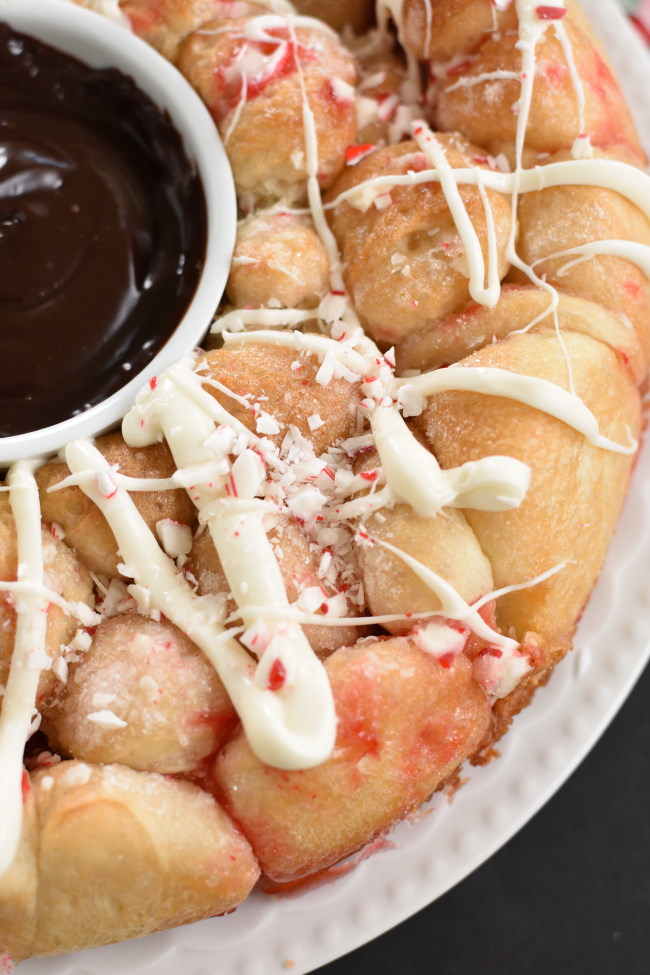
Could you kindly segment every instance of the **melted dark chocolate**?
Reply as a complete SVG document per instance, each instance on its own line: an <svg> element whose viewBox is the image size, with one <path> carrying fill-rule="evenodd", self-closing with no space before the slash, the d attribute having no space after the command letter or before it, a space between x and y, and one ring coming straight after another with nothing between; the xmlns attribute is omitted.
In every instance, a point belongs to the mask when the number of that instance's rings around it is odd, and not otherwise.
<svg viewBox="0 0 650 975"><path fill-rule="evenodd" d="M194 294L205 256L206 236L205 202L200 178L184 153L181 138L169 120L130 79L115 69L96 70L0 22L0 436L15 435L51 425L87 409L121 387L154 356L175 329Z"/></svg>

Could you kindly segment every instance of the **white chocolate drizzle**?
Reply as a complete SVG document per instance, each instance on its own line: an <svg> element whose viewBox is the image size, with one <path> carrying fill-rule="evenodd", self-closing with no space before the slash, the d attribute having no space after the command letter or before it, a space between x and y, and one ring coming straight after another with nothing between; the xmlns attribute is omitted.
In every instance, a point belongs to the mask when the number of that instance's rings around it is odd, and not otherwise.
<svg viewBox="0 0 650 975"><path fill-rule="evenodd" d="M469 292L472 298L480 304L492 307L497 303L500 293L500 282L498 269L496 240L492 216L488 200L480 181L481 170L477 170L477 186L481 192L485 209L488 246L487 284L485 262L479 238L460 195L453 168L447 162L443 148L429 127L422 122L416 122L413 126L413 131L416 142L433 164L446 201L464 247L469 267Z"/></svg>
<svg viewBox="0 0 650 975"><path fill-rule="evenodd" d="M115 485L109 494L98 486L97 471L110 478L110 467L99 452L88 441L75 441L66 448L66 461L72 473L85 475L79 485L104 514L115 536L121 556L133 570L136 582L147 589L154 604L201 648L216 669L242 721L250 744L263 762L283 768L309 767L322 761L331 753L336 723L329 685L323 668L309 647L301 644L290 625L279 627L274 647L268 646L259 666L222 624L214 619L211 602L207 609L179 572L175 563L163 552L125 490ZM263 559L264 543L260 538L257 517L236 513L238 537L225 528L225 547L233 558L224 558L224 563L240 567L243 552L251 591L272 603L282 600L273 582L264 575L269 563ZM159 422L166 428L169 416L176 427L180 417L188 422L183 431L207 432L206 416L174 388L170 377L155 400ZM139 434L139 443L150 442L156 410L151 400L147 427L141 425L144 404L140 403L125 421ZM269 674L276 660L281 660L287 680L280 691L268 689ZM219 494L201 486L203 504L213 501ZM212 531L216 516L212 514L208 522ZM172 449L183 437L172 437ZM224 545L217 541L223 557Z"/></svg>
<svg viewBox="0 0 650 975"><path fill-rule="evenodd" d="M579 397L551 381L536 377L522 375L494 367L453 367L406 378L385 377L376 398L380 404L395 403L400 389L410 386L425 397L448 391L468 391L513 399L556 418L580 433L593 445L617 453L634 453L639 445L633 439L627 444L620 444L602 435L596 418ZM370 368L376 370L377 360L382 358L378 349L374 361L355 352L349 343L335 341L326 337L293 332L269 333L259 331L226 336L226 347L261 342L309 350L324 356L331 354L344 360L348 368L357 371L359 376L367 376ZM413 437L405 424L402 431L403 437Z"/></svg>
<svg viewBox="0 0 650 975"><path fill-rule="evenodd" d="M526 376L493 367L454 367L438 370L404 380L427 396L449 391L467 391L503 397L517 401L554 417L584 436L591 445L616 453L633 454L638 448L638 443L631 438L629 444L620 444L602 435L596 418L580 398L554 383L539 377Z"/></svg>
<svg viewBox="0 0 650 975"><path fill-rule="evenodd" d="M539 191L552 187L576 185L590 186L611 190L618 193L636 206L650 219L650 176L642 170L618 160L595 158L557 162L511 173L491 169L471 167L453 169L454 180L460 185L481 185L505 195L513 195L516 189L523 193ZM355 206L355 198L369 189L378 195L394 186L420 185L429 182L439 182L439 175L434 168L420 171L376 177L358 184L354 187L341 193L326 205L326 209L334 209L346 201Z"/></svg>
<svg viewBox="0 0 650 975"><path fill-rule="evenodd" d="M518 507L524 498L530 483L530 468L511 457L493 456L464 464L461 468L443 471L439 466L432 452L418 442L412 435L398 411L394 408L378 407L370 416L375 443L392 497L396 501L409 504L417 515L424 517L435 517L447 506L496 511Z"/></svg>
<svg viewBox="0 0 650 975"><path fill-rule="evenodd" d="M645 276L650 278L650 246L633 241L616 239L589 242L546 255L538 260L536 264L564 257L575 256L575 260L567 262L557 273L560 277L567 273L570 268L577 264L599 256L612 256L624 259L636 265Z"/></svg>
<svg viewBox="0 0 650 975"><path fill-rule="evenodd" d="M42 661L45 656L48 603L39 592L31 592L27 589L21 593L17 616L15 645L0 715L0 790L3 814L0 818L0 878L13 862L20 839L23 817L22 779L24 746L29 736L36 707L40 668L32 661ZM44 572L39 497L33 473L38 461L21 461L12 466L7 474L12 512L16 524L18 575L19 581L38 586L42 583Z"/></svg>

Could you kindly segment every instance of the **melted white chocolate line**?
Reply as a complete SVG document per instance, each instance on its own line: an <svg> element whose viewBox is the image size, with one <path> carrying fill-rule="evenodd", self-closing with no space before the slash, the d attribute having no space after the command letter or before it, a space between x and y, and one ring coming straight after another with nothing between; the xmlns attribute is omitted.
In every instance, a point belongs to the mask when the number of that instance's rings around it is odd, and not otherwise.
<svg viewBox="0 0 650 975"><path fill-rule="evenodd" d="M521 76L521 92L515 142L515 171L513 175L511 206L512 210L510 234L506 250L506 258L511 265L526 274L533 284L545 290L550 294L557 338L566 363L570 390L575 393L572 364L560 328L557 313L558 294L555 288L537 275L533 268L520 259L516 249L518 199L522 190L523 170L523 155L532 101L536 68L536 46L552 22L567 64L578 103L579 123L579 136L584 130L584 90L576 68L572 50L564 29L557 20L543 20L538 13L538 5L532 0L516 0L519 36L517 46L522 53ZM564 12L565 6L563 0L555 0L550 6Z"/></svg>
<svg viewBox="0 0 650 975"><path fill-rule="evenodd" d="M227 148L234 132L238 125L243 111L246 105L248 98L248 76L244 73L241 78L241 91L239 99L231 114L230 120L223 134L223 145Z"/></svg>
<svg viewBox="0 0 650 975"><path fill-rule="evenodd" d="M269 506L255 496L264 478L263 464L258 455L247 449L233 464L229 476L216 476L213 484L198 483L189 491L201 521L207 525L241 616L249 626L256 621L246 608L252 604L289 606L282 576L262 519ZM300 627L293 623L269 628L271 640L256 670L254 680L264 689L276 660L281 666L287 685L277 693L276 719L266 729L263 744L248 735L251 746L263 761L284 768L310 767L325 760L333 748L336 721L330 687L325 672ZM208 443L215 430L214 422L201 405L201 377L180 362L160 376L154 390L147 387L123 422L123 433L129 445L140 446L154 442L163 435L179 468L227 460L227 454L218 455ZM187 394L194 386L196 395ZM239 711L237 700L233 699L234 706Z"/></svg>
<svg viewBox="0 0 650 975"><path fill-rule="evenodd" d="M474 87L489 81L500 80L519 80L521 75L517 72L506 70L497 70L490 72L485 72L478 76L462 77L450 85L445 86L445 92L448 93L458 89Z"/></svg>
<svg viewBox="0 0 650 975"><path fill-rule="evenodd" d="M411 613L397 613L378 616L339 617L305 612L294 604L287 609L280 609L274 606L255 606L250 608L258 618L289 619L299 622L303 625L309 624L335 627L353 625L367 625L428 619L436 613L440 614L440 609ZM486 605L504 595L532 588L546 581L572 563L564 561L541 573L537 576L522 583L505 586L487 593L469 605L471 610L477 612ZM366 532L366 537L362 539L365 544L372 544L378 540ZM236 611L226 619L228 623L241 619ZM502 634L496 634L502 639Z"/></svg>
<svg viewBox="0 0 650 975"><path fill-rule="evenodd" d="M512 195L517 187L523 193L538 191L553 187L575 185L592 186L617 192L635 205L650 219L650 176L642 170L618 160L595 158L558 162L506 174L496 170L472 167L453 169L454 180L461 185L481 185L505 195ZM325 205L325 209L334 209L344 201L354 206L354 197L372 189L379 195L394 186L407 186L439 181L439 176L435 168L421 171L377 177L359 183L354 187L339 194L336 198Z"/></svg>
<svg viewBox="0 0 650 975"><path fill-rule="evenodd" d="M522 53L521 72L521 89L515 147L517 170L521 168L525 138L532 100L536 67L536 46L553 21L540 19L537 13L538 3L534 0L515 0L519 35L517 47ZM548 5L562 10L565 6L562 0L556 0Z"/></svg>
<svg viewBox="0 0 650 975"><path fill-rule="evenodd" d="M436 594L442 606L435 613L467 624L477 636L508 654L517 653L519 646L519 642L494 631L483 619L477 611L460 596L456 589L443 578L421 562L390 543L364 531L364 541L369 544L379 546L397 557L403 562Z"/></svg>
<svg viewBox="0 0 650 975"><path fill-rule="evenodd" d="M616 239L610 239L590 242L552 253L538 259L534 266L550 260L576 255L576 260L567 262L557 273L561 277L574 265L598 256L613 256L621 258L635 264L646 277L650 278L650 246L633 241Z"/></svg>
<svg viewBox="0 0 650 975"><path fill-rule="evenodd" d="M231 33L244 42L234 61L228 65L226 72L229 82L238 79L242 82L238 101L231 113L231 118L223 136L226 146L240 121L241 115L248 99L249 79L258 82L274 76L278 66L286 56L288 45L287 39L274 35L271 31L288 29L297 48L298 41L295 35L295 28L299 27L335 36L331 28L325 23L314 18L297 15L289 8L284 12L262 14L251 17L241 28L233 32L229 27L219 27L215 29L202 29L197 32L206 35L212 34ZM273 45L273 53L260 55L255 49L248 48L246 41L255 44Z"/></svg>
<svg viewBox="0 0 650 975"><path fill-rule="evenodd" d="M597 419L579 397L553 382L541 378L522 375L494 367L463 367L454 366L406 378L391 378L384 386L382 398L395 399L398 389L410 386L425 397L448 391L469 391L508 398L541 411L560 420L580 433L593 445L618 453L634 453L638 446L636 441L621 445L601 435ZM357 353L344 342L338 342L325 336L290 332L280 333L259 331L226 336L227 345L232 347L261 342L308 350L321 356L331 353L344 359L346 365L363 377L369 375L368 369L376 368L376 364ZM403 424L404 436L413 437L407 426ZM410 472L416 478L416 467ZM389 422L380 418L379 423Z"/></svg>
<svg viewBox="0 0 650 975"><path fill-rule="evenodd" d="M23 772L23 754L36 706L40 669L30 664L30 656L41 659L45 654L48 602L40 592L27 590L20 594L20 604L17 608L15 645L0 715L0 791L3 814L0 818L0 878L13 862L19 844L23 818L22 780ZM18 575L19 581L41 586L44 574L39 497L33 473L39 461L21 461L11 467L7 476L12 512L16 526Z"/></svg>
<svg viewBox="0 0 650 975"><path fill-rule="evenodd" d="M469 268L469 294L477 303L491 307L495 306L500 296L500 281L496 256L497 247L492 217L488 199L483 190L482 196L486 214L488 253L487 284L485 283L486 270L481 243L461 196L458 184L454 177L454 170L448 163L442 146L430 128L422 121L413 123L413 133L415 140L434 167L448 207L464 248ZM478 182L479 191L484 189Z"/></svg>
<svg viewBox="0 0 650 975"><path fill-rule="evenodd" d="M111 472L111 481L131 492L147 492L171 490L178 489L179 485L174 477L164 478L138 478L122 474L113 466ZM83 481L85 475L75 475L71 474L48 488L48 492L58 491L68 487L77 486Z"/></svg>
<svg viewBox="0 0 650 975"><path fill-rule="evenodd" d="M340 256L334 235L326 220L325 211L318 180L319 158L317 133L314 114L309 103L300 59L296 58L301 89L303 122L307 168L307 191L309 207L316 231L327 253L331 289L335 291L346 292L343 280ZM346 311L354 323L359 324L356 314L348 301Z"/></svg>
<svg viewBox="0 0 650 975"><path fill-rule="evenodd" d="M362 378L373 374L377 369L376 360L383 357L377 348L373 349L374 355L370 356L359 352L347 342L337 341L327 336L313 333L291 332L266 332L262 330L248 333L227 333L223 336L225 348L229 349L257 343L264 343L280 347L294 349L298 352L307 352L317 356L323 361L327 355L333 355L344 367Z"/></svg>
<svg viewBox="0 0 650 975"><path fill-rule="evenodd" d="M443 471L432 452L417 441L396 409L379 406L371 413L370 420L375 442L387 483L394 500L409 504L419 517L434 517L448 506L495 511L508 510L521 505L530 483L531 473L528 466L510 457L490 457L466 464L457 469Z"/></svg>
<svg viewBox="0 0 650 975"><path fill-rule="evenodd" d="M109 478L112 470L101 454L88 441L75 441L65 449L66 462L73 473L86 475L81 487L104 514L115 536L121 556L134 571L136 582L148 590L154 603L201 648L217 671L240 717L250 744L262 761L283 768L302 768L322 762L330 753L335 729L334 707L329 707L331 692L321 665L311 667L302 660L294 662L294 686L287 686L283 692L273 692L257 682L254 661L227 630L215 620L211 609L196 596L172 560L164 554L126 491L115 484L109 495L98 487L98 472ZM296 688L302 692L296 702Z"/></svg>
<svg viewBox="0 0 650 975"><path fill-rule="evenodd" d="M533 268L520 259L516 247L518 200L522 191L523 155L531 108L536 70L536 48L551 22L541 20L537 14L537 5L529 0L516 0L519 36L517 46L522 53L520 73L521 86L515 142L515 168L511 193L511 225L506 251L506 258L511 265L526 274L532 283L549 293L557 337L566 363L570 392L575 392L572 366L559 325L557 310L559 296L555 288L537 275ZM582 106L584 99L584 92L576 70L571 48L564 31L564 43L558 35L571 76L579 106L580 132L584 129ZM563 0L551 4L561 10L565 9Z"/></svg>
<svg viewBox="0 0 650 975"><path fill-rule="evenodd" d="M578 397L552 382L543 378L527 376L492 367L466 367L452 366L405 380L396 380L396 384L409 383L427 397L443 392L456 391L474 392L511 399L541 411L559 420L579 433L592 445L615 453L634 454L639 446L633 439L628 445L620 444L602 435L596 417Z"/></svg>

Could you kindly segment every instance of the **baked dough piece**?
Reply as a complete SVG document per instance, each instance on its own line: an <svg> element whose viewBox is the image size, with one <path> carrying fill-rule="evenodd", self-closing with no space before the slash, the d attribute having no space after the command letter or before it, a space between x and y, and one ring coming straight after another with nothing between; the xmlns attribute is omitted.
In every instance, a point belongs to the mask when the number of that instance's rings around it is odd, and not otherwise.
<svg viewBox="0 0 650 975"><path fill-rule="evenodd" d="M516 457L532 469L531 485L519 509L496 513L466 509L465 514L493 568L495 588L526 582L562 564L565 569L533 588L502 595L497 604L497 621L502 631L522 639L532 630L549 643L570 638L601 568L628 484L634 454L603 450L557 419L519 402L467 392L450 392L431 397L420 421L443 468L451 467L492 454ZM640 396L623 362L608 346L584 334L562 330L563 349L554 330L540 330L529 334L515 335L480 350L460 362L457 367L493 367L551 381L564 389L569 389L569 364L575 392L598 419L601 434L624 446L640 433Z"/></svg>
<svg viewBox="0 0 650 975"><path fill-rule="evenodd" d="M433 164L415 142L410 141L376 150L342 175L328 195L331 225L339 245L344 265L344 279L365 330L377 341L388 345L400 342L435 319L448 313L469 299L468 265L464 246L443 190L437 182L395 185L389 179L430 169ZM511 210L507 198L488 191L489 204L494 224L499 279L505 276L509 267L505 250L511 227ZM453 169L486 164L481 152L458 135L438 137L448 164ZM486 211L479 190L463 185L460 195L479 240L484 260L488 260L488 236ZM359 186L357 195L350 194Z"/></svg>
<svg viewBox="0 0 650 975"><path fill-rule="evenodd" d="M338 31L345 29L360 33L369 29L373 22L375 4L374 0L298 0L294 4L295 8L302 14L320 19Z"/></svg>
<svg viewBox="0 0 650 975"><path fill-rule="evenodd" d="M42 532L43 557L47 584L51 590L71 605L81 603L90 609L94 604L95 598L91 577L86 567L58 536L58 530L54 527L54 533L44 525ZM47 629L44 650L49 663L43 660L33 662L41 669L38 693L40 702L47 701L53 693L57 682L56 673L51 668L62 647L72 639L79 624L73 617L67 614L62 607L50 602L47 611ZM18 572L16 526L6 494L0 494L0 579L7 584L17 579ZM10 591L0 594L0 685L5 689L16 637L16 599ZM0 696L0 713L2 709L2 696Z"/></svg>
<svg viewBox="0 0 650 975"><path fill-rule="evenodd" d="M650 285L641 268L614 249L610 254L605 243L604 253L591 253L588 260L580 260L582 247L587 245L587 255L594 242L634 242L646 247L650 244L650 225L645 215L634 205L618 193L598 187L572 185L555 187L521 195L518 206L519 229L518 253L524 265L533 267L536 274L548 284L570 294L579 295L607 309L636 331L643 351L645 371L650 363ZM606 152L595 150L593 158L637 165L635 158L624 146L613 146ZM571 159L570 153L564 151L538 161L541 167ZM525 272L512 269L508 280L523 282L526 278Z"/></svg>
<svg viewBox="0 0 650 975"><path fill-rule="evenodd" d="M211 796L192 784L114 765L93 766L77 762L65 762L32 775L22 853L3 882L0 909L4 948L18 960L109 943L231 910L248 895L259 874L248 844ZM17 904L24 906L23 923L17 929L10 925ZM38 861L38 885L34 891L33 862Z"/></svg>
<svg viewBox="0 0 650 975"><path fill-rule="evenodd" d="M278 561L284 582L287 598L291 604L296 603L303 592L308 591L312 597L319 592L321 602L328 600L343 588L348 589L351 583L358 575L351 534L349 544L352 555L345 567L344 576L331 581L324 579L319 571L321 557L307 535L293 518L271 518L273 525L268 534ZM189 559L189 566L198 583L199 595L220 594L226 601L226 610L228 617L236 610L236 604L230 592L226 578L209 531L197 532ZM365 628L348 625L330 626L307 623L303 628L312 649L320 656L326 656L335 649L352 643L365 632ZM353 608L348 608L346 615L353 615Z"/></svg>
<svg viewBox="0 0 650 975"><path fill-rule="evenodd" d="M329 289L329 264L327 252L310 219L293 214L282 208L257 212L239 223L232 265L226 288L227 297L234 307L266 306L292 308L315 308Z"/></svg>
<svg viewBox="0 0 650 975"><path fill-rule="evenodd" d="M270 768L256 758L244 736L238 736L219 753L215 773L231 814L242 826L266 875L275 882L288 883L319 872L366 844L420 804L478 747L490 724L490 702L473 678L470 661L461 653L445 665L421 650L416 640L398 637L378 642L371 641L337 651L325 663L340 716L333 757L316 768L292 772Z"/></svg>
<svg viewBox="0 0 650 975"><path fill-rule="evenodd" d="M319 455L331 444L352 435L356 431L358 386L343 378L333 378L325 388L317 380L320 364L315 356L288 348L278 347L271 349L265 343L252 343L234 351L226 349L209 352L204 358L202 373L206 378L205 386L234 419L252 431L259 432L278 444L282 443L288 429L294 426L312 445L314 454ZM274 418L277 428L266 428L261 412ZM315 416L321 417L322 424L313 429L308 421Z"/></svg>
<svg viewBox="0 0 650 975"><path fill-rule="evenodd" d="M405 373L411 370L428 371L455 363L480 348L505 338L512 333L521 331L534 332L541 328L561 336L564 330L588 335L609 346L627 367L635 384L641 386L645 380L646 368L643 348L635 331L621 315L609 312L593 302L561 292L557 292L557 307L552 292L529 285L503 286L498 304L491 309L472 302L449 317L433 322L426 328L406 339L396 350L398 372Z"/></svg>
<svg viewBox="0 0 650 975"><path fill-rule="evenodd" d="M38 848L38 826L35 799L28 773L24 771L22 786L23 810L23 827L19 845L13 862L1 879L0 888L0 948L17 961L31 957L36 931L36 906L39 881Z"/></svg>
<svg viewBox="0 0 650 975"><path fill-rule="evenodd" d="M46 520L62 526L66 543L74 549L89 569L109 578L118 575L119 558L114 537L101 513L77 487L72 486L54 490L55 486L70 474L64 462L51 461L36 470L36 478L40 493L42 514ZM175 469L168 447L163 443L136 450L129 447L120 434L114 433L97 439L97 447L112 466L116 465L121 474L131 477L167 478L171 476ZM195 528L196 514L194 507L184 491L179 489L150 492L134 492L134 501L149 526L154 530L157 523L166 519Z"/></svg>
<svg viewBox="0 0 650 975"><path fill-rule="evenodd" d="M449 62L464 54L471 54L485 42L491 33L517 30L517 18L513 4L496 4L480 0L404 0L403 11L403 40L408 49L420 60L439 62Z"/></svg>
<svg viewBox="0 0 650 975"><path fill-rule="evenodd" d="M250 0L121 0L120 9L126 16L134 32L172 62L176 59L179 44L186 36L208 22L215 24L220 21L263 14L273 10L287 11L291 7L282 0L273 0L254 2Z"/></svg>
<svg viewBox="0 0 650 975"><path fill-rule="evenodd" d="M140 770L169 774L190 773L196 770L203 759L217 751L237 722L236 713L222 684L213 668L191 640L170 623L131 613L107 618L97 626L91 645L70 668L66 683L55 703L46 713L44 725L51 745L61 753L96 764L122 764Z"/></svg>
<svg viewBox="0 0 650 975"><path fill-rule="evenodd" d="M418 516L408 504L395 504L363 519L364 530L374 539L387 542L448 582L469 605L495 590L491 567L462 511L453 508L443 509L437 517ZM383 625L392 634L407 635L414 625L413 616L429 613L434 617L442 612L441 602L431 589L400 556L378 545L359 546L358 555L365 594L370 612L376 617L391 616ZM377 453L364 456L361 468L366 470L380 467ZM408 607L408 617L404 619L404 607Z"/></svg>
<svg viewBox="0 0 650 975"><path fill-rule="evenodd" d="M309 143L304 134L307 110L311 114L318 151L317 181L322 188L328 187L345 166L345 150L355 139L357 129L354 102L355 64L352 56L328 28L300 25L290 27L279 18L263 24L261 37L254 18L207 24L184 39L177 52L177 66L201 95L219 127L232 168L238 194L250 203L284 198L301 203L306 197L306 181L310 166Z"/></svg>
<svg viewBox="0 0 650 975"><path fill-rule="evenodd" d="M624 144L642 161L643 155L629 110L613 73L599 46L580 20L572 14L558 21L562 36L554 29L548 30L536 49L535 75L528 123L525 135L525 147L537 153L570 150L580 133L588 133L592 146L602 147ZM512 159L516 139L521 85L522 56L516 30L489 34L462 71L462 77L442 78L436 87L435 125L444 131L461 130L468 139L495 154L503 151ZM567 60L564 36L572 55Z"/></svg>

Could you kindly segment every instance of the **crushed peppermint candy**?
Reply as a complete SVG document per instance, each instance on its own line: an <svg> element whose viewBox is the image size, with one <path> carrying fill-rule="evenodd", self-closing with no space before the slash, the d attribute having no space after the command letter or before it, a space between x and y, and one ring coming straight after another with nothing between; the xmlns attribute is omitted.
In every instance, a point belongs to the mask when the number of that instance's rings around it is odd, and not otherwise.
<svg viewBox="0 0 650 975"><path fill-rule="evenodd" d="M127 722L120 718L112 711L108 709L102 709L95 712L92 712L87 715L87 720L100 727L109 730L115 730L123 728L127 726Z"/></svg>
<svg viewBox="0 0 650 975"><path fill-rule="evenodd" d="M363 144L359 145L351 145L346 150L345 156L347 165L354 166L378 147L374 144Z"/></svg>
<svg viewBox="0 0 650 975"><path fill-rule="evenodd" d="M547 5L538 5L535 9L536 16L541 20L560 20L566 15L567 11L563 6Z"/></svg>
<svg viewBox="0 0 650 975"><path fill-rule="evenodd" d="M165 552L172 558L176 559L182 556L186 556L190 553L192 546L192 533L189 526L169 518L159 520L156 524L156 532Z"/></svg>
<svg viewBox="0 0 650 975"><path fill-rule="evenodd" d="M114 693L98 692L93 693L92 701L93 707L100 708L104 708L111 704L115 700L116 696Z"/></svg>

